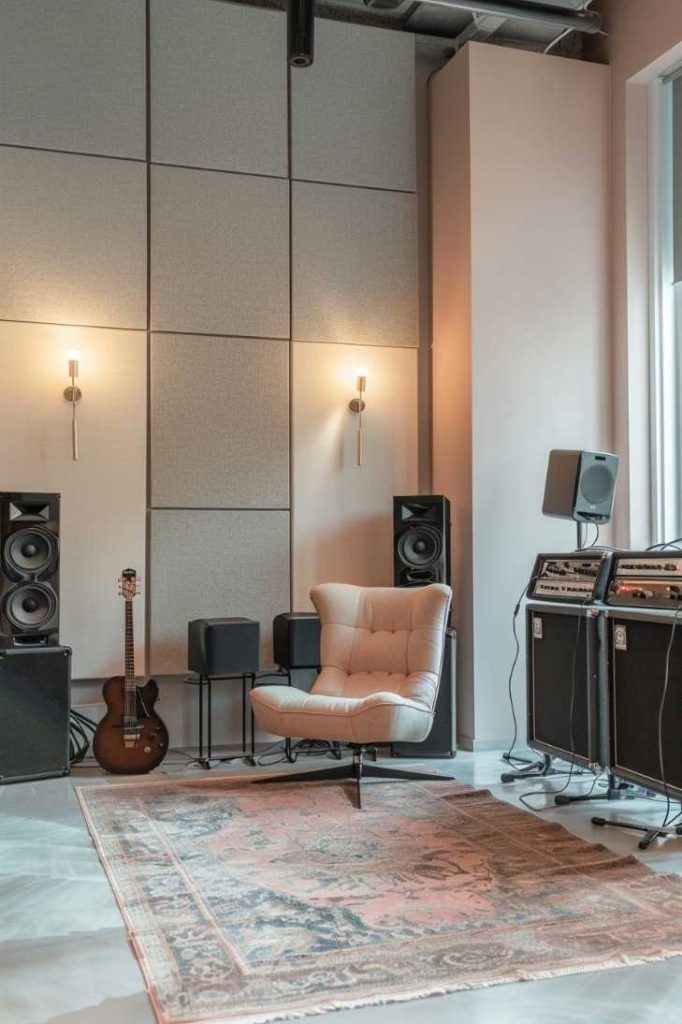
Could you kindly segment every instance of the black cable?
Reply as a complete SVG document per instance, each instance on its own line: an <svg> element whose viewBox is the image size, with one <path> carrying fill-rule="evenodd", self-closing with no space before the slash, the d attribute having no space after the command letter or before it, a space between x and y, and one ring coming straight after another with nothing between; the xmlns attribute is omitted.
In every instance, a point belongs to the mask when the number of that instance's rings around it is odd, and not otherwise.
<svg viewBox="0 0 682 1024"><path fill-rule="evenodd" d="M572 782L575 773L575 760L576 752L575 747L574 724L577 682L577 665L580 643L582 620L586 617L582 613L592 600L592 595L588 595L582 603L577 617L578 621L572 659L571 694L569 708L569 725L570 759L569 769L565 783L559 790L551 790L551 795L555 797L560 794L565 792ZM545 789L528 791L519 797L520 802L529 810L539 810L543 808L533 808L526 802L526 798L535 795L548 795Z"/></svg>
<svg viewBox="0 0 682 1024"><path fill-rule="evenodd" d="M658 745L659 767L666 800L666 811L663 823L663 828L667 825L671 810L671 800L665 770L665 762L663 746L663 726L665 705L669 684L671 656L679 617L682 612L682 605L679 605L674 614L669 640L666 653L664 682L658 712Z"/></svg>
<svg viewBox="0 0 682 1024"><path fill-rule="evenodd" d="M673 540L655 544L648 547L644 550L649 551L661 550L668 548L675 548L678 550L682 551L682 548L676 546L682 543L682 537L678 537Z"/></svg>
<svg viewBox="0 0 682 1024"><path fill-rule="evenodd" d="M512 630L515 646L515 650L508 678L508 693L513 723L513 737L508 751L503 753L502 759L509 764L528 764L528 760L512 755L518 738L518 723L513 694L513 678L520 654L520 643L517 630L517 620L523 600L531 586L535 581L536 576L532 575L525 585L515 605L512 620Z"/></svg>

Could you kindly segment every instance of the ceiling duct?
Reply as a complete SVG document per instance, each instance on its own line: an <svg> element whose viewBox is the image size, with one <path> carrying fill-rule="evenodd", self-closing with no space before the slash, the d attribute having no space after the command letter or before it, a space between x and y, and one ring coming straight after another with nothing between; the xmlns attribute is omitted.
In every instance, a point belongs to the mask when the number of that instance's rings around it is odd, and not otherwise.
<svg viewBox="0 0 682 1024"><path fill-rule="evenodd" d="M573 30L594 35L601 31L601 18L595 12L582 12L572 9L559 7L547 4L515 3L498 0L419 0L426 5L443 7L481 15L491 15L503 18L544 24L562 30ZM365 6L374 9L393 10L402 6L403 0L363 0Z"/></svg>

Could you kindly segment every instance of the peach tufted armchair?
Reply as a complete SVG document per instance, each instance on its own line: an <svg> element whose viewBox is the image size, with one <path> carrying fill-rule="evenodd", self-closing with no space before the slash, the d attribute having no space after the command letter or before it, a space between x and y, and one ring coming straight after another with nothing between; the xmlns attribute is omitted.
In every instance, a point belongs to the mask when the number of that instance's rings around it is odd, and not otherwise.
<svg viewBox="0 0 682 1024"><path fill-rule="evenodd" d="M352 763L323 770L268 778L262 782L345 778L357 780L359 807L362 803L360 782L363 775L388 778L444 778L363 762L366 746L394 742L418 742L425 739L431 730L440 675L451 596L450 587L438 584L417 588L368 588L332 583L315 587L310 594L321 621L321 670L309 693L287 686L267 686L256 688L251 695L253 711L260 728L280 736L311 737L348 744L354 750Z"/></svg>

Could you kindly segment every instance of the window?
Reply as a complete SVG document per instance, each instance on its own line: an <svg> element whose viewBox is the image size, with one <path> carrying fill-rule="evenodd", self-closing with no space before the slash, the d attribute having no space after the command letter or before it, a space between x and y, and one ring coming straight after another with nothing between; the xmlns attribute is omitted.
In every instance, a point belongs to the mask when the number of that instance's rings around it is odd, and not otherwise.
<svg viewBox="0 0 682 1024"><path fill-rule="evenodd" d="M657 81L653 87L651 203L652 208L651 255L652 290L651 317L651 391L652 540L657 543L682 536L682 439L680 429L682 421L682 86L682 68L680 72Z"/></svg>

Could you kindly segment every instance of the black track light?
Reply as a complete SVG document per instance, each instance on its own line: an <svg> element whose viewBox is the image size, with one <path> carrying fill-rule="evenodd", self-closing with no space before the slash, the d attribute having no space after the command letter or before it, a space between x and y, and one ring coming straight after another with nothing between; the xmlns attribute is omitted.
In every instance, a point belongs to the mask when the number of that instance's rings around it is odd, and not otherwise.
<svg viewBox="0 0 682 1024"><path fill-rule="evenodd" d="M294 67L309 67L313 64L314 41L314 0L288 0L287 7L288 63Z"/></svg>

